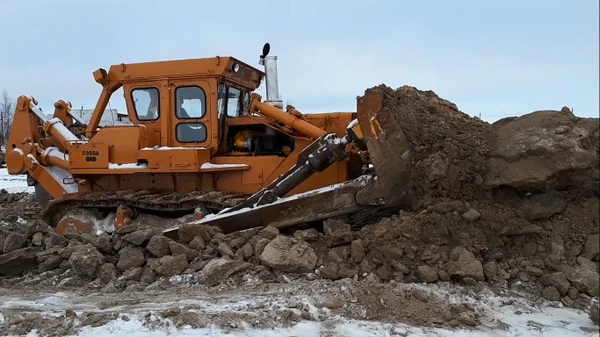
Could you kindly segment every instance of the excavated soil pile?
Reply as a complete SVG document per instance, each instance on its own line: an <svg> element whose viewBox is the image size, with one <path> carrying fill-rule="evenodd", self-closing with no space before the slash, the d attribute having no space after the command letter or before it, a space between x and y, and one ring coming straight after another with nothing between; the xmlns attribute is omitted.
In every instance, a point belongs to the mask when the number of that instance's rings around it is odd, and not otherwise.
<svg viewBox="0 0 600 337"><path fill-rule="evenodd" d="M487 173L486 162L492 147L493 139L490 124L474 118L458 110L456 104L440 98L433 91L420 91L412 87L406 86L393 90L382 85L368 90L366 92L378 91L382 92L384 100L383 106L392 112L411 147L411 182L410 186L413 205L418 208L432 201L429 199L444 197L469 201L481 195L480 188Z"/></svg>
<svg viewBox="0 0 600 337"><path fill-rule="evenodd" d="M600 257L598 179L598 119L578 119L566 107L560 111L538 111L521 117L504 119L491 125L460 112L455 105L438 97L432 92L423 92L411 87L403 87L395 90L382 86L368 90L381 90L385 97L385 107L393 112L412 148L410 189L414 202L412 207L356 231L343 219L324 220L322 231L305 226L283 233L273 226L225 235L215 228L192 224L183 225L176 240L167 238L155 229L127 226L112 234L68 234L64 237L57 236L40 220L30 220L22 233L0 231L0 288L55 287L70 289L84 287L112 292L158 289L178 275L185 275L186 282L209 287L225 284L288 282L301 278L307 281L318 279L351 279L373 283L393 281L408 283L456 282L475 289L488 286L579 308L588 308L591 297L599 297L598 266ZM364 310L381 315L378 319L416 323L409 317L444 317L435 324L478 324L477 314L467 309L459 315L439 316L432 306L406 316L401 296L377 292L377 287L370 286L365 294L356 294ZM386 298L398 298L396 307L380 302ZM342 304L339 311L349 306Z"/></svg>
<svg viewBox="0 0 600 337"><path fill-rule="evenodd" d="M20 223L27 219L36 218L41 209L39 205L35 200L32 194L28 193L8 193L7 191L0 188L0 230L16 230L23 227Z"/></svg>

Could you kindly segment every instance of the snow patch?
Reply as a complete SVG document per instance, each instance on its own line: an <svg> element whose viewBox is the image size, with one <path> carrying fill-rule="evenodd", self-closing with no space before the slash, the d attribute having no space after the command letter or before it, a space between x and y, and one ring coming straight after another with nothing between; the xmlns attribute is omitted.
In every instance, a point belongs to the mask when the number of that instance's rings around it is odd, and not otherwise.
<svg viewBox="0 0 600 337"><path fill-rule="evenodd" d="M214 163L206 162L208 163L204 163L201 165L201 169L220 169L227 168L246 167L250 167L246 164L212 164Z"/></svg>
<svg viewBox="0 0 600 337"><path fill-rule="evenodd" d="M207 148L203 147L172 147L166 146L158 147L160 146L157 146L153 147L146 147L139 150L146 151L157 150L161 151L170 150L204 150Z"/></svg>
<svg viewBox="0 0 600 337"><path fill-rule="evenodd" d="M34 193L34 189L33 186L27 186L27 177L25 174L19 175L12 175L8 174L7 168L0 168L0 189L3 189L10 193L19 193L21 192Z"/></svg>
<svg viewBox="0 0 600 337"><path fill-rule="evenodd" d="M113 163L109 163L109 169L146 169L148 168L147 164L130 163L120 164Z"/></svg>

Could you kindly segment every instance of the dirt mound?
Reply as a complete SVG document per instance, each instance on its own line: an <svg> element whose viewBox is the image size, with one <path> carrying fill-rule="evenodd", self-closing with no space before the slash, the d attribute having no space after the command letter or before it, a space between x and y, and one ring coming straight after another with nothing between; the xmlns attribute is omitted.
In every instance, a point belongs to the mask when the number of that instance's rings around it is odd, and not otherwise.
<svg viewBox="0 0 600 337"><path fill-rule="evenodd" d="M600 256L598 178L598 119L580 119L565 109L558 111L539 111L517 118L506 119L490 124L464 114L452 103L440 98L434 93L405 86L395 90L381 86L371 89L384 93L384 107L395 115L411 147L411 168L410 192L413 208L389 213L378 222L354 231L352 225L373 212L324 221L322 225L311 228L307 225L282 232L273 226L224 235L219 229L193 224L182 225L178 238L167 238L154 228L125 227L112 234L69 234L59 238L40 220L30 220L22 233L0 232L0 277L0 287L13 288L32 287L87 288L110 292L155 290L165 286L165 280L178 280L205 287L249 283L266 284L322 279L337 280L350 279L375 285L384 282L421 283L454 282L473 289L491 287L582 309L589 308L590 298L599 296L598 272ZM370 286L360 291L355 289L353 296L364 305L360 308L376 319L394 316L399 311L380 300L369 303L368 298L389 298L400 304L404 295L379 292L377 286ZM438 323L448 323L456 317L463 317L462 324L472 325L478 322L470 311L454 312L447 308L426 317L451 317ZM16 201L13 209L20 212L29 201ZM427 318L418 324L431 323L433 319Z"/></svg>
<svg viewBox="0 0 600 337"><path fill-rule="evenodd" d="M412 148L411 157L412 164L410 189L413 207L420 208L429 203L431 198L443 198L460 199L468 201L477 198L481 193L478 187L481 186L487 174L487 159L492 148L493 139L490 125L460 111L455 104L440 98L432 91L421 91L411 86L404 86L394 90L382 84L365 92L382 91L384 99L383 107L391 110Z"/></svg>
<svg viewBox="0 0 600 337"><path fill-rule="evenodd" d="M41 208L34 198L32 194L23 192L24 193L8 193L6 190L0 189L0 230L19 230L23 228L22 224L28 219L37 218Z"/></svg>

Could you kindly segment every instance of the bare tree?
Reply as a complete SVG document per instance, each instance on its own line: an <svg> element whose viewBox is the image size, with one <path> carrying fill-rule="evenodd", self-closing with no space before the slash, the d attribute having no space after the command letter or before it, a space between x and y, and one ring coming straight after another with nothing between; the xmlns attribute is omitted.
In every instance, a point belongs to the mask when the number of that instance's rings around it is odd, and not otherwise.
<svg viewBox="0 0 600 337"><path fill-rule="evenodd" d="M14 104L7 91L8 90L3 90L2 95L0 99L0 146L4 147L6 144L10 130L12 125L14 112Z"/></svg>

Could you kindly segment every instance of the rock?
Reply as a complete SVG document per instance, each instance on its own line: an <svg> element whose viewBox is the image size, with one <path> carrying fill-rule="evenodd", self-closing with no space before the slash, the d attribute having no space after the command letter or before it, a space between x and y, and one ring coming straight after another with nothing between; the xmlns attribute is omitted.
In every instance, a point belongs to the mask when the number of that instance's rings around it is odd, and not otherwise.
<svg viewBox="0 0 600 337"><path fill-rule="evenodd" d="M485 278L482 263L475 258L473 254L463 247L455 247L450 254L447 271L450 277L457 277L461 278L470 277L478 281L484 281Z"/></svg>
<svg viewBox="0 0 600 337"><path fill-rule="evenodd" d="M469 326L477 326L478 322L475 316L475 313L467 311L463 312L461 312L458 316L458 320L462 323Z"/></svg>
<svg viewBox="0 0 600 337"><path fill-rule="evenodd" d="M45 234L49 232L50 232L50 226L44 221L40 219L30 219L32 220L28 220L25 226L25 234L27 238L31 239L34 235L34 234L39 233Z"/></svg>
<svg viewBox="0 0 600 337"><path fill-rule="evenodd" d="M477 210L471 208L466 212L463 214L463 218L469 221L473 221L479 219L481 215Z"/></svg>
<svg viewBox="0 0 600 337"><path fill-rule="evenodd" d="M412 293L411 293L414 298L423 303L428 303L429 298L428 294L423 291L419 290L413 290Z"/></svg>
<svg viewBox="0 0 600 337"><path fill-rule="evenodd" d="M242 232L242 235L238 238L231 240L230 245L233 248L239 249L240 248L250 241L250 239L260 232L262 230L259 228L254 228Z"/></svg>
<svg viewBox="0 0 600 337"><path fill-rule="evenodd" d="M384 264L378 268L375 272L375 275L384 281L388 281L392 279L394 275L394 269L388 264ZM351 274L354 275L354 274L355 273Z"/></svg>
<svg viewBox="0 0 600 337"><path fill-rule="evenodd" d="M259 236L270 240L274 239L278 236L280 232L278 228L271 226L267 226L259 232Z"/></svg>
<svg viewBox="0 0 600 337"><path fill-rule="evenodd" d="M561 295L558 290L554 287L550 286L543 289L541 295L544 298L551 301L558 301L561 299Z"/></svg>
<svg viewBox="0 0 600 337"><path fill-rule="evenodd" d="M568 255L572 257L576 257L583 251L583 247L579 242L575 243L569 248Z"/></svg>
<svg viewBox="0 0 600 337"><path fill-rule="evenodd" d="M51 255L51 256L46 259L46 260L39 264L38 268L38 272L42 273L44 272L53 270L58 268L63 261L64 259L59 255Z"/></svg>
<svg viewBox="0 0 600 337"><path fill-rule="evenodd" d="M529 198L524 198L520 206L520 212L526 220L531 221L548 218L557 213L564 211L566 204L560 193L554 191L531 195Z"/></svg>
<svg viewBox="0 0 600 337"><path fill-rule="evenodd" d="M98 268L97 277L99 280L105 284L107 284L117 279L118 276L116 267L113 264L109 263L104 263Z"/></svg>
<svg viewBox="0 0 600 337"><path fill-rule="evenodd" d="M44 244L46 249L48 249L57 246L67 246L69 241L65 238L53 232L49 232L46 236L44 240Z"/></svg>
<svg viewBox="0 0 600 337"><path fill-rule="evenodd" d="M526 242L521 251L522 256L527 257L531 257L536 255L538 250L538 246L536 243L532 242ZM553 256L557 256L559 255L555 255Z"/></svg>
<svg viewBox="0 0 600 337"><path fill-rule="evenodd" d="M122 276L118 280L125 281L140 281L140 279L143 273L143 269L140 267L135 267L137 268L132 268L124 272Z"/></svg>
<svg viewBox="0 0 600 337"><path fill-rule="evenodd" d="M306 273L312 271L315 267L318 258L313 249L309 244L301 240L281 235L279 235L267 245L260 256L260 260L266 265L272 268L287 272L291 272Z"/></svg>
<svg viewBox="0 0 600 337"><path fill-rule="evenodd" d="M591 296L600 296L600 292L599 277L598 272L591 270L585 266L580 266L570 270L567 274L566 278L568 279L568 282L581 292L585 293Z"/></svg>
<svg viewBox="0 0 600 337"><path fill-rule="evenodd" d="M188 262L193 260L197 257L199 256L199 252L193 249L189 248L182 244L178 243L174 241L170 241L169 244L170 249L173 256L181 255L185 256Z"/></svg>
<svg viewBox="0 0 600 337"><path fill-rule="evenodd" d="M136 267L140 267L144 264L145 260L143 251L139 248L130 247L126 247L119 252L119 258L118 262L116 266L119 270L124 271Z"/></svg>
<svg viewBox="0 0 600 337"><path fill-rule="evenodd" d="M233 274L240 271L247 269L251 264L242 261L236 260L229 260L225 258L220 258L213 260L209 261L204 268L200 271L199 276L199 281L208 286L214 286L224 281Z"/></svg>
<svg viewBox="0 0 600 337"><path fill-rule="evenodd" d="M156 274L149 268L144 268L142 274L140 278L140 282L148 284L150 284L156 281Z"/></svg>
<svg viewBox="0 0 600 337"><path fill-rule="evenodd" d="M3 251L4 253L8 253L17 250L21 248L25 245L27 241L27 237L25 234L17 233L10 233L10 234L6 236L4 243Z"/></svg>
<svg viewBox="0 0 600 337"><path fill-rule="evenodd" d="M164 276L173 276L181 274L188 266L187 258L183 255L179 255L175 256L168 255L159 259L160 265L155 269L157 275Z"/></svg>
<svg viewBox="0 0 600 337"><path fill-rule="evenodd" d="M485 277L489 280L495 280L498 273L498 265L495 261L491 261L484 264L483 267Z"/></svg>
<svg viewBox="0 0 600 337"><path fill-rule="evenodd" d="M159 234L158 230L151 228L150 229L138 230L127 234L122 237L122 240L133 244L138 246L142 246L143 244L148 242L152 237Z"/></svg>
<svg viewBox="0 0 600 337"><path fill-rule="evenodd" d="M594 300L590 305L589 312L589 316L592 322L596 325L600 325L600 305L598 301Z"/></svg>
<svg viewBox="0 0 600 337"><path fill-rule="evenodd" d="M363 243L361 239L358 239L351 242L351 256L354 262L356 263L360 263L363 259L365 256L365 251Z"/></svg>
<svg viewBox="0 0 600 337"><path fill-rule="evenodd" d="M203 239L205 243L210 242L211 238L207 230L206 226L198 224L186 223L180 227L179 232L179 237L182 242L188 243L194 239L194 237L199 236Z"/></svg>
<svg viewBox="0 0 600 337"><path fill-rule="evenodd" d="M5 254L0 255L0 276L12 276L19 275L24 272L30 270L34 269L36 266L36 257L38 253L42 252L42 247L32 247L15 250Z"/></svg>
<svg viewBox="0 0 600 337"><path fill-rule="evenodd" d="M351 230L351 226L341 220L337 219L326 219L323 223L323 228L325 241L328 247L337 246L347 244L351 242L353 238L353 234Z"/></svg>
<svg viewBox="0 0 600 337"><path fill-rule="evenodd" d="M493 188L504 185L518 188L522 190L562 189L568 187L573 189L582 188L590 188L589 183L598 180L598 118L579 118L571 113L563 113L556 111L537 111L532 113L515 118L498 121L492 125L493 134L496 136L495 145L490 154L487 163L488 172L483 182L487 188Z"/></svg>
<svg viewBox="0 0 600 337"><path fill-rule="evenodd" d="M584 269L591 270L589 271L597 272L598 269L596 263L582 256L581 256L576 259L578 264Z"/></svg>
<svg viewBox="0 0 600 337"><path fill-rule="evenodd" d="M127 225L118 229L117 229L116 233L120 235L123 235L134 232L135 231L139 228L137 224L129 224L131 225Z"/></svg>
<svg viewBox="0 0 600 337"><path fill-rule="evenodd" d="M598 259L598 255L600 252L600 235L598 234L593 234L595 235L590 235L587 240L584 247L584 257L589 260L596 260Z"/></svg>
<svg viewBox="0 0 600 337"><path fill-rule="evenodd" d="M339 270L339 266L336 262L331 262L326 265L319 268L319 274L324 278L328 279L335 280L339 279L339 273L338 275Z"/></svg>
<svg viewBox="0 0 600 337"><path fill-rule="evenodd" d="M242 251L242 255L244 259L247 259L253 256L254 252L251 244L248 242L239 250Z"/></svg>
<svg viewBox="0 0 600 337"><path fill-rule="evenodd" d="M307 242L313 242L318 240L319 238L319 233L316 229L312 228L304 230L299 230L295 232L294 233L294 237L303 240Z"/></svg>
<svg viewBox="0 0 600 337"><path fill-rule="evenodd" d="M222 256L226 257L225 256L233 258L235 254L234 253L232 249L228 244L224 242L220 242L217 247L217 250L221 255Z"/></svg>
<svg viewBox="0 0 600 337"><path fill-rule="evenodd" d="M89 243L96 247L100 252L111 253L113 249L113 245L111 241L111 237L106 233L102 233L97 235L86 233L80 235L85 243Z"/></svg>
<svg viewBox="0 0 600 337"><path fill-rule="evenodd" d="M204 240L200 235L196 236L190 241L189 246L192 249L194 249L199 251L205 249L206 245L205 241Z"/></svg>
<svg viewBox="0 0 600 337"><path fill-rule="evenodd" d="M173 240L163 235L154 235L150 240L146 246L146 249L153 255L159 258L172 253L169 245Z"/></svg>
<svg viewBox="0 0 600 337"><path fill-rule="evenodd" d="M92 278L95 276L97 268L104 262L104 257L97 249L97 248L90 244L85 244L75 249L69 258L69 262L74 272L78 275L85 278Z"/></svg>
<svg viewBox="0 0 600 337"><path fill-rule="evenodd" d="M41 246L43 243L43 234L40 232L36 232L32 237L32 245L37 246Z"/></svg>
<svg viewBox="0 0 600 337"><path fill-rule="evenodd" d="M403 251L402 248L398 247L386 246L381 246L383 247L379 247L375 248L387 259L394 260L400 259L403 255Z"/></svg>
<svg viewBox="0 0 600 337"><path fill-rule="evenodd" d="M417 267L417 275L421 280L422 281L426 283L433 283L438 281L439 280L439 276L436 270L435 270L429 266L425 265L422 265Z"/></svg>
<svg viewBox="0 0 600 337"><path fill-rule="evenodd" d="M268 244L270 241L269 239L263 238L259 238L254 245L254 253L256 256L260 256L264 250L264 249Z"/></svg>
<svg viewBox="0 0 600 337"><path fill-rule="evenodd" d="M330 298L321 302L316 306L319 308L326 308L332 310L336 310L342 308L346 303L346 301L340 298Z"/></svg>
<svg viewBox="0 0 600 337"><path fill-rule="evenodd" d="M571 285L564 273L560 272L556 272L554 273L548 274L540 278L540 282L544 285L549 287L553 287L557 289L560 295L565 295L571 286Z"/></svg>
<svg viewBox="0 0 600 337"><path fill-rule="evenodd" d="M525 266L525 272L529 275L537 277L539 277L543 275L543 270L542 270L539 268L531 266L527 266L526 268Z"/></svg>
<svg viewBox="0 0 600 337"><path fill-rule="evenodd" d="M403 264L398 261L394 260L392 260L391 259L390 264L394 270L401 273L406 275L410 273L410 270Z"/></svg>

